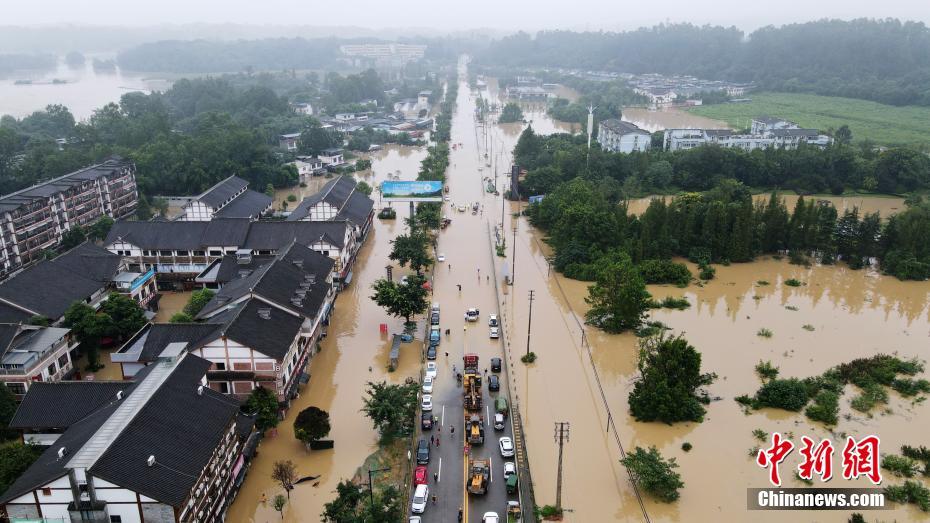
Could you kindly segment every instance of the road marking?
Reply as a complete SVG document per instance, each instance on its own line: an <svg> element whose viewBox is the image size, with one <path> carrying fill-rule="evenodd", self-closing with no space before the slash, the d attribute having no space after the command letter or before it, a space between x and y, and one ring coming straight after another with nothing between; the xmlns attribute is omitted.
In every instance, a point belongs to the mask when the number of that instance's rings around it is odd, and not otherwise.
<svg viewBox="0 0 930 523"><path fill-rule="evenodd" d="M489 461L490 477L489 482L493 483L493 456L489 456Z"/></svg>
<svg viewBox="0 0 930 523"><path fill-rule="evenodd" d="M490 405L486 404L486 417L485 422L486 420L486 426L488 426L490 425L489 406Z"/></svg>
<svg viewBox="0 0 930 523"><path fill-rule="evenodd" d="M442 459L440 456L438 469L437 476L437 483L442 480L441 479Z"/></svg>
<svg viewBox="0 0 930 523"><path fill-rule="evenodd" d="M467 523L469 521L468 517L469 503L469 497L467 489L468 483L468 455L463 452L463 494L464 502L463 521Z"/></svg>
<svg viewBox="0 0 930 523"><path fill-rule="evenodd" d="M443 425L444 423L444 413L445 407L443 404L442 409L441 416L440 425ZM440 429L441 431L441 428Z"/></svg>

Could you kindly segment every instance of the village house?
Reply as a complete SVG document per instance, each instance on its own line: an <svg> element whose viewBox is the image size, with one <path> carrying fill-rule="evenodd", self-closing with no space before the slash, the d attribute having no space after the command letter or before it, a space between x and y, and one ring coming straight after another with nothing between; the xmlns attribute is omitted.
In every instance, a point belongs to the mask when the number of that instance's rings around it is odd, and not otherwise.
<svg viewBox="0 0 930 523"><path fill-rule="evenodd" d="M17 400L22 400L29 389L38 383L56 382L69 377L73 369L73 363L71 359L71 351L77 347L78 343L70 334L70 329L55 327L44 327L22 324L0 323L0 381L13 393Z"/></svg>
<svg viewBox="0 0 930 523"><path fill-rule="evenodd" d="M183 343L171 343L160 352L156 362L136 374L135 381L103 386L90 382L54 384L34 390L42 401L32 401L30 390L13 419L18 426L58 426L64 430L24 473L20 475L0 498L4 517L14 520L69 521L98 521L128 523L221 521L243 479L254 447L253 420L240 414L239 402L206 386L206 375L211 363L186 351ZM82 417L67 409L68 404L76 406Z"/></svg>
<svg viewBox="0 0 930 523"><path fill-rule="evenodd" d="M124 377L131 377L151 363L165 344L185 342L187 350L213 363L207 375L209 386L215 390L244 399L255 387L263 386L276 392L280 402L285 405L293 398L301 381L308 379L305 369L329 318L336 294L331 277L333 264L332 260L294 242L275 257L243 260L228 256L224 260L229 266L216 268L224 283L214 297L197 315L203 323L147 325L111 356L112 361L121 365Z"/></svg>
<svg viewBox="0 0 930 523"><path fill-rule="evenodd" d="M337 148L331 148L321 151L318 156L319 160L323 162L324 167L335 167L345 163L344 158L343 149Z"/></svg>
<svg viewBox="0 0 930 523"><path fill-rule="evenodd" d="M103 162L13 193L0 197L0 266L0 279L7 276L23 267L42 259L47 249L52 249L60 243L64 233L76 226L86 226L104 216L118 219L132 214L135 210L138 199L135 176L135 166L129 161L113 155Z"/></svg>
<svg viewBox="0 0 930 523"><path fill-rule="evenodd" d="M184 206L184 214L177 219L183 221L209 221L215 218L242 218L257 219L271 209L273 200L270 196L248 189L248 182L236 176L230 176L216 184L203 193L195 197Z"/></svg>
<svg viewBox="0 0 930 523"><path fill-rule="evenodd" d="M25 323L34 317L45 317L54 325L60 324L67 309L75 302L82 302L96 308L113 292L125 294L145 308L149 308L157 292L154 271L131 271L124 265L120 256L89 243L84 243L52 260L44 260L13 276L0 285L0 322L13 323Z"/></svg>
<svg viewBox="0 0 930 523"><path fill-rule="evenodd" d="M318 193L304 198L288 216L287 221L308 221L312 222L347 221L352 227L355 240L358 244L363 243L371 226L374 215L374 203L371 198L357 190L358 183L350 176L338 176L324 185Z"/></svg>
<svg viewBox="0 0 930 523"><path fill-rule="evenodd" d="M301 133L289 133L285 134L279 135L279 148L280 148L288 152L296 152L299 146L299 142Z"/></svg>
<svg viewBox="0 0 930 523"><path fill-rule="evenodd" d="M635 151L640 152L645 152L651 147L651 135L630 122L622 121L618 119L609 119L600 122L598 126L598 133L597 140L603 149L613 152L630 153Z"/></svg>
<svg viewBox="0 0 930 523"><path fill-rule="evenodd" d="M208 222L152 222L120 221L114 225L104 242L104 248L122 257L130 270L145 271L153 268L159 281L193 285L194 278L214 262L226 255L244 251L256 256L274 255L295 241L334 260L333 279L340 282L349 277L351 267L359 246L351 225L345 221L315 222L285 221L252 221L245 219L218 218Z"/></svg>
<svg viewBox="0 0 930 523"><path fill-rule="evenodd" d="M296 168L301 179L311 176L323 175L326 171L322 160L314 156L298 156L295 161L291 162Z"/></svg>

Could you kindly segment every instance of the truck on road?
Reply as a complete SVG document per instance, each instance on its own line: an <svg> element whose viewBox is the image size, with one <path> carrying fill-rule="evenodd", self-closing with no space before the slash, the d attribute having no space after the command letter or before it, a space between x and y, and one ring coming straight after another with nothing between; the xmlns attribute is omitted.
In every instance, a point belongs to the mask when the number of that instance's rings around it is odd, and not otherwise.
<svg viewBox="0 0 930 523"><path fill-rule="evenodd" d="M483 445L485 436L484 421L481 415L465 413L465 425L467 442L471 445Z"/></svg>
<svg viewBox="0 0 930 523"><path fill-rule="evenodd" d="M474 459L469 461L469 477L467 489L470 494L483 495L487 493L490 472L490 468L488 460Z"/></svg>
<svg viewBox="0 0 930 523"><path fill-rule="evenodd" d="M481 374L478 369L478 354L468 353L463 358L464 363L463 376L463 403L466 410L471 411L479 410L482 406Z"/></svg>

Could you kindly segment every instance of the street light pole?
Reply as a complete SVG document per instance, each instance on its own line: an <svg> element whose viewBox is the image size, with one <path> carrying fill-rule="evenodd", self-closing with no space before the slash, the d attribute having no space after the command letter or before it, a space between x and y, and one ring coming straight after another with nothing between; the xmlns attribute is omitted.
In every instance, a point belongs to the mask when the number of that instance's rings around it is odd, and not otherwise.
<svg viewBox="0 0 930 523"><path fill-rule="evenodd" d="M570 426L569 422L555 422L555 439L559 446L558 461L557 483L556 504L556 509L559 514L562 510L561 500L562 480L562 464L563 448L564 442L568 442Z"/></svg>
<svg viewBox="0 0 930 523"><path fill-rule="evenodd" d="M374 502L373 501L373 489L372 474L374 473L383 472L391 470L389 466L388 468L377 469L373 470L369 468L368 471L369 484L370 502L370 506L374 507L373 506Z"/></svg>
<svg viewBox="0 0 930 523"><path fill-rule="evenodd" d="M527 346L526 353L528 357L530 350L531 326L532 316L532 307L534 299L534 290L529 290L529 314L528 323L527 342Z"/></svg>

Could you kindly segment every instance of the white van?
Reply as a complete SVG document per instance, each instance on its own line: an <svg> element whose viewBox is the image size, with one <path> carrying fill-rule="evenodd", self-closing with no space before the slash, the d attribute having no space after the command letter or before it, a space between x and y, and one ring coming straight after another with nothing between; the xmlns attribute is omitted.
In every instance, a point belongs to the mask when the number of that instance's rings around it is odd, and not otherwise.
<svg viewBox="0 0 930 523"><path fill-rule="evenodd" d="M431 306L431 312L440 312L440 305L438 302L434 302Z"/></svg>

